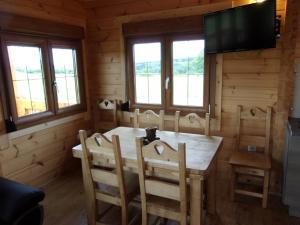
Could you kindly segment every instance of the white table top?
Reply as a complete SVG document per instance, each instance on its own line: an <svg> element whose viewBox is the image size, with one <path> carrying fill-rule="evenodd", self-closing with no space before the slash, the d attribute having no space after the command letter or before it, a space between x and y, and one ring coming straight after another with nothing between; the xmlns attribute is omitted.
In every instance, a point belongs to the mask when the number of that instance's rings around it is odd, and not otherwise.
<svg viewBox="0 0 300 225"><path fill-rule="evenodd" d="M221 149L223 138L215 136L208 136L196 134L174 132L168 131L157 131L157 136L161 140L166 142L175 149L179 148L177 147L178 143L186 143L186 165L188 170L191 170L192 173L202 174L206 174L212 162L216 156L217 152ZM135 161L137 160L136 151L136 145L135 141L136 137L141 137L145 136L145 129L134 128L126 127L118 127L104 134L107 138L111 140L111 135L119 135L122 157L126 161L126 160ZM73 156L81 159L81 145L78 145L73 148ZM92 154L94 152L91 150Z"/></svg>

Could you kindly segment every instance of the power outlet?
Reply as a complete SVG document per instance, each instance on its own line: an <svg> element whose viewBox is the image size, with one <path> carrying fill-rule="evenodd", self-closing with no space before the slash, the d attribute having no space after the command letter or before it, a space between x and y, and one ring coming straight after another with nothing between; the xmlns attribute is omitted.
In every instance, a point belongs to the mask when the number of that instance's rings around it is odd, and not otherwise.
<svg viewBox="0 0 300 225"><path fill-rule="evenodd" d="M248 151L251 152L256 152L256 146L252 145L248 145Z"/></svg>

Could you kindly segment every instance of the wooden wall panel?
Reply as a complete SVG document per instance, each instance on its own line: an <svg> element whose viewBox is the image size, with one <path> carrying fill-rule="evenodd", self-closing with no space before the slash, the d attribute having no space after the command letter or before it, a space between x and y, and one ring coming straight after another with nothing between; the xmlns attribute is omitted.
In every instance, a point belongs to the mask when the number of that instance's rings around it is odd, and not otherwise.
<svg viewBox="0 0 300 225"><path fill-rule="evenodd" d="M296 64L299 65L300 63L300 36L300 15L299 11L296 11L295 14L296 14L295 17L297 16L298 18L299 19L295 21L298 21L297 26L296 24L297 28L298 29L293 28L295 29L294 35L296 36L295 44L296 46L295 48L295 52Z"/></svg>
<svg viewBox="0 0 300 225"><path fill-rule="evenodd" d="M6 132L5 127L5 123L3 113L2 102L0 97L0 135L5 133Z"/></svg>
<svg viewBox="0 0 300 225"><path fill-rule="evenodd" d="M77 137L79 129L89 129L89 122L82 119L77 119L77 120L53 127L35 132L11 139L8 148L0 151L0 161L2 176L24 183L35 185L42 185L49 182L62 172L72 166L75 161L72 156L72 147L79 143L79 139ZM47 174L50 176L43 176Z"/></svg>
<svg viewBox="0 0 300 225"><path fill-rule="evenodd" d="M80 4L75 1L71 0L54 0L49 1L39 0L2 0L0 3L0 11L5 12L13 13L32 17L36 18L40 18L57 21L69 24L80 25L85 26L86 12Z"/></svg>
<svg viewBox="0 0 300 225"><path fill-rule="evenodd" d="M273 156L275 164L275 168L281 171L282 169L281 161L282 161L283 154L282 150L284 145L284 138L287 120L291 110L293 102L294 89L295 77L295 65L300 63L298 53L298 43L300 43L300 1L296 0L288 0L287 3L285 31L282 37L281 69L280 74L278 81L278 92L277 113L275 123L274 125L276 132L273 133L274 141L274 145L275 151L273 151Z"/></svg>
<svg viewBox="0 0 300 225"><path fill-rule="evenodd" d="M286 125L278 114L278 103L280 96L279 82L282 75L281 61L282 55L282 38L277 41L277 48L273 49L223 54L223 80L222 103L222 129L214 134L225 136L224 147L218 159L218 165L219 178L227 182L230 180L228 160L235 143L235 134L236 118L235 113L237 105L250 106L257 106L264 109L268 106L273 106L272 141L274 163L280 165L275 167L272 173L272 192L280 192L281 174L280 164L282 161L282 144L277 139L283 140L284 137L282 133L278 134L276 130L281 129ZM94 104L98 98L104 97L113 99L122 98L125 84L121 76L120 49L121 44L117 36L117 31L118 27L115 21L117 17L126 15L139 14L185 7L191 7L209 3L222 2L229 2L225 0L207 1L190 0L172 1L149 0L145 1L121 0L114 0L109 3L101 1L93 1L85 3L88 11L87 33L89 41L89 69L88 73L91 86L90 89L91 103ZM286 0L277 0L277 6L278 14L283 15L282 19L284 20ZM262 132L262 128L260 124L247 124L244 129L250 132ZM241 4L241 1L234 1L234 3ZM242 4L248 3L250 1L244 1Z"/></svg>

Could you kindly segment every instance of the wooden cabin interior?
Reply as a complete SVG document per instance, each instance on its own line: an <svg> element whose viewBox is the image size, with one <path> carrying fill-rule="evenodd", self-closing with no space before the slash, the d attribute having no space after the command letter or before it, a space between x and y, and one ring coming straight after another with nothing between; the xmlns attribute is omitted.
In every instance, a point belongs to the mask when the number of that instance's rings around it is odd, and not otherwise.
<svg viewBox="0 0 300 225"><path fill-rule="evenodd" d="M297 148L297 132L300 115L300 84L297 78L300 71L300 0L59 0L1 0L0 6L0 224L11 225L75 225L128 224L145 225L149 224L234 225L300 225L300 152ZM247 6L258 7L275 2L274 14L270 11L263 14L274 16L273 24L267 23L264 19L245 21L226 20L226 13L240 12ZM247 21L251 32L265 34L271 29L271 38L254 40L248 48L238 47L237 34L226 28L234 24L242 30ZM217 25L209 23L209 19L223 12ZM210 34L207 30L214 26L222 32ZM222 50L222 41L227 41L230 46ZM239 38L247 37L251 33L243 32ZM218 47L209 51L209 43ZM104 186L109 193L100 192Z"/></svg>

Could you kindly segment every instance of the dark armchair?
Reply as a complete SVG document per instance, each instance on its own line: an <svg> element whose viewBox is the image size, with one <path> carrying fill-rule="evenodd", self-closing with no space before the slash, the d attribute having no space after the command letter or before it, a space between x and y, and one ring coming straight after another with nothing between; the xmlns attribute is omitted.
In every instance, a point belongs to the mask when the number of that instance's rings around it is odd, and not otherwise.
<svg viewBox="0 0 300 225"><path fill-rule="evenodd" d="M43 206L38 204L43 200L45 196L44 192L37 188L22 184L0 177L0 225L42 225L43 221Z"/></svg>

